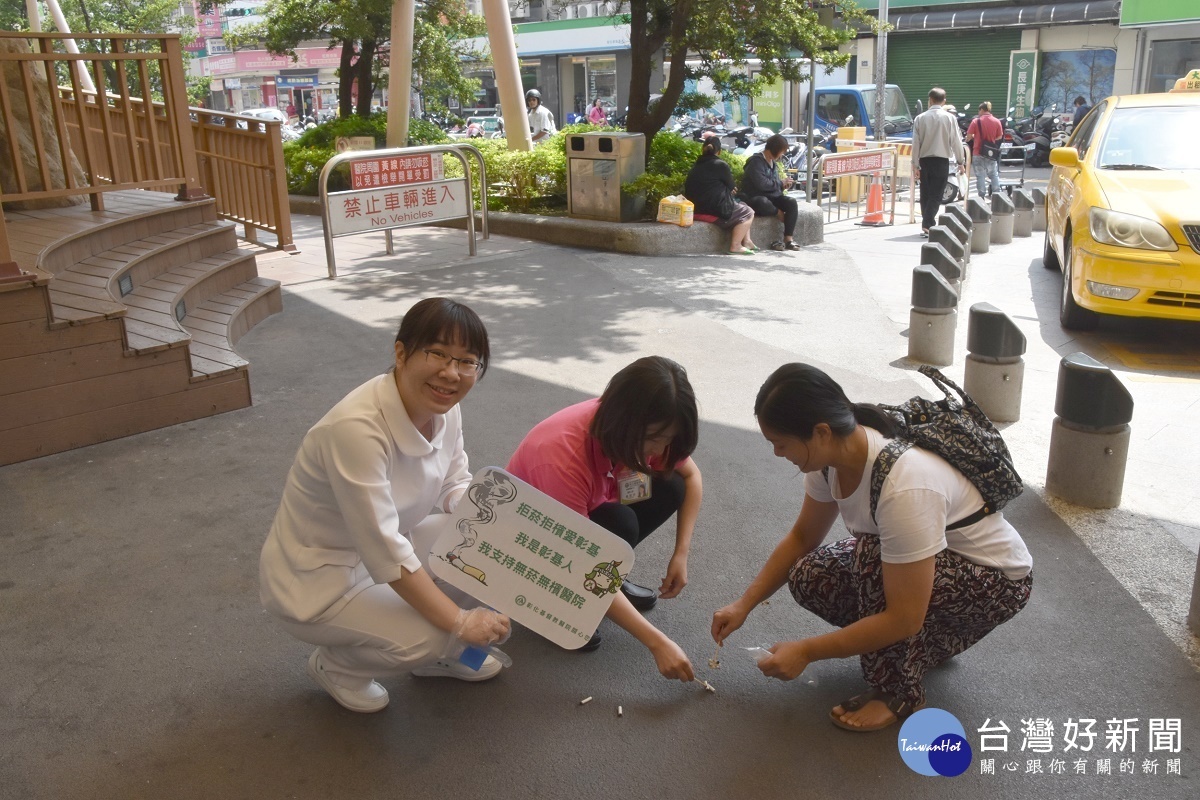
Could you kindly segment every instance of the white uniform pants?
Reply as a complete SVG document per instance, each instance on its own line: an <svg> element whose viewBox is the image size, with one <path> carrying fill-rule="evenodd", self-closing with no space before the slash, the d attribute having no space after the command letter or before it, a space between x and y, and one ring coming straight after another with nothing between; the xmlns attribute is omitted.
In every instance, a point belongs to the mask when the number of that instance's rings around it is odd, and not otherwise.
<svg viewBox="0 0 1200 800"><path fill-rule="evenodd" d="M321 657L327 675L338 685L351 690L362 690L375 678L400 675L430 664L442 657L450 642L450 635L431 623L405 601L387 584L376 584L360 592L333 618L319 623L306 623L277 619L280 625L295 638L324 648ZM435 513L422 521L410 534L418 557L427 570L430 548L446 517ZM439 587L462 607L478 605L477 601L439 581Z"/></svg>

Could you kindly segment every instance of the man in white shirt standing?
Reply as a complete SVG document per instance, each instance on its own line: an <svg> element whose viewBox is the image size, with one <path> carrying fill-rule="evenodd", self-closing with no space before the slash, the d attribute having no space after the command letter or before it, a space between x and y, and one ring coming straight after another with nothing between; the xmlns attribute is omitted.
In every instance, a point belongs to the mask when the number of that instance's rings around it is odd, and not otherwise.
<svg viewBox="0 0 1200 800"><path fill-rule="evenodd" d="M943 88L935 87L928 92L929 108L914 120L911 158L913 179L920 179L920 194L922 214L922 235L927 235L929 230L935 223L949 174L949 162L951 158L956 159L959 171L964 171L967 157L956 119L943 108L947 97Z"/></svg>
<svg viewBox="0 0 1200 800"><path fill-rule="evenodd" d="M526 92L526 97L528 112L528 119L531 130L533 143L537 145L547 140L557 132L554 121L553 114L542 104L540 92L536 89L531 89Z"/></svg>

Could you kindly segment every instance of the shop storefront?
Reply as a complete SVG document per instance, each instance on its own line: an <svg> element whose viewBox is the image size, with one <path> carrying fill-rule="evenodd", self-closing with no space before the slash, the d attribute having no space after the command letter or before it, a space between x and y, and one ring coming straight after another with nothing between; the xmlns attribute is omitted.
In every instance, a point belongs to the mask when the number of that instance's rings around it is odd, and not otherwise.
<svg viewBox="0 0 1200 800"><path fill-rule="evenodd" d="M246 51L210 56L202 62L201 73L213 78L211 102L213 108L233 111L262 107L278 107L285 110L290 103L299 108L311 109L313 114L336 105L336 72L341 54L338 48L297 48L297 60L282 56L275 56L265 51Z"/></svg>
<svg viewBox="0 0 1200 800"><path fill-rule="evenodd" d="M1200 68L1200 6L1193 0L1122 0L1120 23L1123 28L1136 30L1138 38L1136 65L1135 90L1141 92L1161 92L1169 90L1177 79L1192 69Z"/></svg>

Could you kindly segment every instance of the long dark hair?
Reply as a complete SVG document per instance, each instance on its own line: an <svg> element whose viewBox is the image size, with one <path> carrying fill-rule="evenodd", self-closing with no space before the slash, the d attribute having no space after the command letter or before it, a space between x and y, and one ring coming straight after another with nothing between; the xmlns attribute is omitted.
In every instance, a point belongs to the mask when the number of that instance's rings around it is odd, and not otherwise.
<svg viewBox="0 0 1200 800"><path fill-rule="evenodd" d="M826 423L837 437L845 437L850 435L858 424L874 428L888 438L895 434L895 425L883 410L872 404L852 403L839 385L823 371L810 365L801 363L790 363L782 366L770 375L757 394L754 412L761 425L773 432L806 440L810 439L817 424Z"/></svg>
<svg viewBox="0 0 1200 800"><path fill-rule="evenodd" d="M647 432L655 433L673 426L677 428L664 456L666 471L693 453L698 443L698 415L694 392L683 367L670 359L658 355L639 359L622 369L611 379L602 395L589 432L600 444L605 456L616 463L646 473L656 472L647 463L643 450Z"/></svg>
<svg viewBox="0 0 1200 800"><path fill-rule="evenodd" d="M410 308L401 321L395 340L403 345L406 356L437 342L459 345L477 357L481 364L479 378L485 373L490 359L490 348L486 328L476 313L467 306L447 298L436 297L423 299Z"/></svg>

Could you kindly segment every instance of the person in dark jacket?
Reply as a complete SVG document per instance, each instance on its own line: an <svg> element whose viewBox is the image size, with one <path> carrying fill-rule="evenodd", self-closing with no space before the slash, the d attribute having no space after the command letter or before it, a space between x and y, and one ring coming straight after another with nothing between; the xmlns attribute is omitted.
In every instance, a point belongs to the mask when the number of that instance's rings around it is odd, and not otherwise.
<svg viewBox="0 0 1200 800"><path fill-rule="evenodd" d="M778 133L768 138L763 152L752 155L746 162L742 180L742 195L757 216L778 216L784 223L784 240L772 243L771 248L778 251L799 250L800 246L792 240L798 216L798 206L795 199L783 193L795 183L789 178L781 179L775 164L787 150L787 140Z"/></svg>
<svg viewBox="0 0 1200 800"><path fill-rule="evenodd" d="M737 200L734 195L735 185L730 166L720 158L721 140L716 135L704 139L702 153L690 171L685 181L684 194L694 205L695 213L717 216L717 225L723 229L732 231L729 252L733 254L753 254L758 250L749 236L755 213L748 205Z"/></svg>

